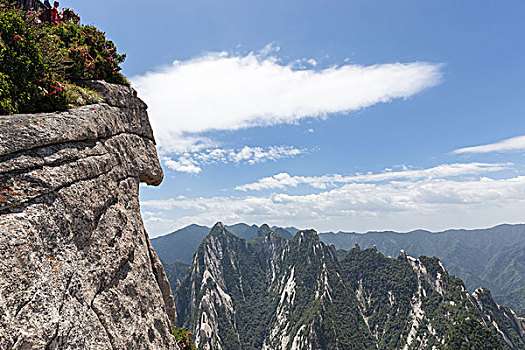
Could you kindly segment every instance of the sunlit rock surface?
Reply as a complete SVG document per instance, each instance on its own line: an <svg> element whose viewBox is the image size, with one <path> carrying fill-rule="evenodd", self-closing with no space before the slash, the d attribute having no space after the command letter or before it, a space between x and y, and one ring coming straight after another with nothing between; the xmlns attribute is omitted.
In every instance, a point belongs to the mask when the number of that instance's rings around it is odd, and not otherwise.
<svg viewBox="0 0 525 350"><path fill-rule="evenodd" d="M176 322L176 314L169 285L159 260L151 246L141 218L138 195L140 181L156 186L162 181L163 175L158 159L145 105L131 88L99 82L90 82L90 87L102 95L106 103L86 106L65 112L24 115L0 116L0 346L17 349L170 349L175 347L169 324Z"/></svg>

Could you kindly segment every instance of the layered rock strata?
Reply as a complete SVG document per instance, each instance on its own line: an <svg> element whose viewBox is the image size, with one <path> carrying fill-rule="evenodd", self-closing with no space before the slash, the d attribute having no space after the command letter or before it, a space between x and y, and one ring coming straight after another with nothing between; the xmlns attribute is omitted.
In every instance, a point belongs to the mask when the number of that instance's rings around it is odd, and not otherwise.
<svg viewBox="0 0 525 350"><path fill-rule="evenodd" d="M145 105L131 88L99 82L89 82L89 86L101 94L105 102L59 113L0 116L0 344L3 348L26 349L175 349L174 340L170 333L171 324L177 321L169 285L159 260L151 246L141 218L138 196L140 182L158 186L164 177L158 159Z"/></svg>

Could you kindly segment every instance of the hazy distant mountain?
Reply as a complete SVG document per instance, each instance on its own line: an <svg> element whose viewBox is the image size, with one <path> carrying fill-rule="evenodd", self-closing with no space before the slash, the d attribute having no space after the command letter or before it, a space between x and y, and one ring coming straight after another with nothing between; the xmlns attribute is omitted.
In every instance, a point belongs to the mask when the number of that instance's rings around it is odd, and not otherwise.
<svg viewBox="0 0 525 350"><path fill-rule="evenodd" d="M254 350L351 349L525 349L524 323L511 310L497 305L488 290L481 288L470 295L459 278L449 275L437 258L400 256L396 259L387 258L374 249L352 249L339 259L334 248L322 243L315 231L300 231L290 240L278 235L265 225L261 226L256 236L247 241L229 232L219 223L211 230L197 250L190 271L175 294L179 322L195 334L197 345L202 349Z"/></svg>
<svg viewBox="0 0 525 350"><path fill-rule="evenodd" d="M420 230L407 233L388 232L370 232L365 234L341 232L337 233L322 233L318 235L325 244L334 244L337 249L349 250L357 243L363 248L369 248L376 244L378 250L388 256L397 256L401 250L405 250L409 255L416 256L422 255L439 257L450 273L459 276L465 283L468 290L472 291L479 287L485 287L490 289L498 303L509 306L525 317L525 225L501 225L490 229L470 230L452 230L436 233ZM193 254L210 229L203 226L191 225L171 234L152 239L152 244L163 262L172 263L177 260L191 265ZM257 229L256 225L237 224L226 227L229 231L242 238L250 239L256 235ZM271 229L284 238L291 238L299 230L293 227L281 228L275 226Z"/></svg>
<svg viewBox="0 0 525 350"><path fill-rule="evenodd" d="M191 265L191 263L196 249L209 232L210 228L203 226L193 224L169 234L151 239L152 246L163 263L173 263L177 260Z"/></svg>
<svg viewBox="0 0 525 350"><path fill-rule="evenodd" d="M258 226L257 225L253 225L251 226L243 223L239 223L239 224L232 225L230 226L226 226L228 231L229 231L241 238L243 238L249 241L252 237L256 236L258 230Z"/></svg>
<svg viewBox="0 0 525 350"><path fill-rule="evenodd" d="M193 224L168 234L150 240L156 252L161 260L166 263L173 263L177 260L187 264L191 264L195 252L200 243L209 232L211 228L209 227ZM254 225L251 226L243 223L239 223L231 226L226 226L229 231L241 238L249 240L257 234L258 227ZM283 232L279 231L281 235L286 238L292 238L291 234L287 232L283 234Z"/></svg>

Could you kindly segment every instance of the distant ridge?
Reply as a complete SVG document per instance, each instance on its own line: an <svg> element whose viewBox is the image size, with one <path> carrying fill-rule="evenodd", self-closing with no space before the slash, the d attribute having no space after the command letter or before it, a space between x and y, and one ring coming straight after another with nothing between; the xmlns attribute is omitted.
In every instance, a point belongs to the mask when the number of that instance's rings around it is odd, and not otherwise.
<svg viewBox="0 0 525 350"><path fill-rule="evenodd" d="M172 263L178 260L187 264L191 264L194 253L196 249L209 231L209 227L192 224L183 228L162 236L151 239L152 246L163 263Z"/></svg>
<svg viewBox="0 0 525 350"><path fill-rule="evenodd" d="M151 239L152 245L162 261L166 263L173 263L177 260L187 264L191 264L194 253L201 242L207 235L212 228L195 224L192 224L168 234ZM241 238L248 240L256 236L259 228L257 225L250 225L242 223L231 225L225 225L226 229L230 232ZM292 231L275 226L271 229L285 238L292 238L295 233L300 230L293 228L288 228Z"/></svg>
<svg viewBox="0 0 525 350"><path fill-rule="evenodd" d="M396 257L401 249L413 256L427 255L439 257L450 273L459 276L465 283L470 292L479 287L485 287L491 290L497 302L515 309L520 315L525 316L525 248L525 224L503 224L491 228L470 230L456 229L439 232L432 232L424 230L416 230L404 233L392 231L373 231L365 233L345 232L319 234L320 240L327 244L334 244L337 249L350 250L356 243L364 249L376 246L378 250L387 256ZM172 263L177 260L190 265L193 255L200 243L212 228L196 225L191 225L167 235L152 239L152 244L160 258L166 263ZM226 226L227 230L240 237L249 240L256 234L257 226L240 223L230 226ZM271 229L281 236L288 239L294 236L299 230L293 227L281 228L275 226Z"/></svg>

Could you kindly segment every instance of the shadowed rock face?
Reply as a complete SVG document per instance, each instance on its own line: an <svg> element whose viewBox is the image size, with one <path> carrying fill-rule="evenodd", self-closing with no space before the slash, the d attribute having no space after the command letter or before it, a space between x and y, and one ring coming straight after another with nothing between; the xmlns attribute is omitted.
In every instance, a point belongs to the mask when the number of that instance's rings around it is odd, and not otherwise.
<svg viewBox="0 0 525 350"><path fill-rule="evenodd" d="M158 186L163 176L145 106L132 89L100 82L90 82L90 86L104 97L106 103L87 106L61 113L0 116L0 346L18 349L168 349L176 347L170 332L170 324L176 321L174 305L167 279L144 229L138 199L139 181Z"/></svg>

